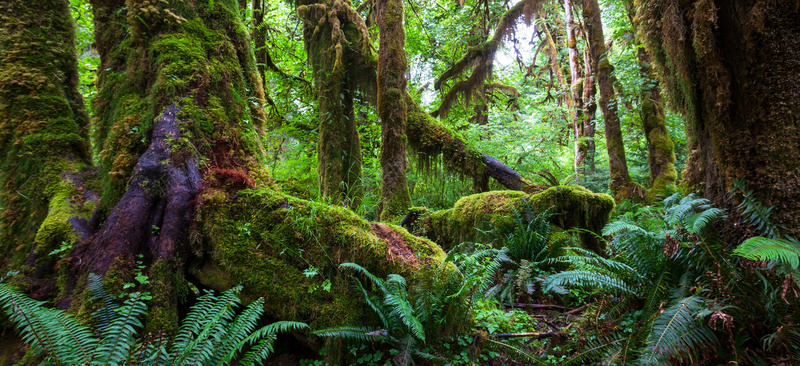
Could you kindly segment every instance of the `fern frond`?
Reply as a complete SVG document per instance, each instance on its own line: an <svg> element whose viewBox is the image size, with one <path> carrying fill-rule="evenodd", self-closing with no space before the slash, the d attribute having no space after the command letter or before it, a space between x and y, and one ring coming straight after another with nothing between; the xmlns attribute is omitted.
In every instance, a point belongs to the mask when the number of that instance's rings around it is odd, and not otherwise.
<svg viewBox="0 0 800 366"><path fill-rule="evenodd" d="M796 242L785 240L778 240L761 237L751 237L738 246L734 251L734 254L748 259L768 261L787 266L794 270L798 269L800 265L800 245Z"/></svg>
<svg viewBox="0 0 800 366"><path fill-rule="evenodd" d="M682 359L687 356L696 354L698 349L715 345L718 343L716 336L709 328L696 319L696 316L705 310L706 299L696 294L676 301L655 318L652 329L647 340L648 345L645 352L639 360L644 364L649 365L654 364L663 365L673 358Z"/></svg>
<svg viewBox="0 0 800 366"><path fill-rule="evenodd" d="M91 273L87 276L87 287L90 297L92 300L101 302L102 306L92 314L97 323L96 328L101 331L105 330L112 321L118 317L117 310L119 306L113 296L109 294L103 285L101 276Z"/></svg>
<svg viewBox="0 0 800 366"><path fill-rule="evenodd" d="M101 365L106 366L118 365L128 361L133 346L135 342L136 329L142 327L139 317L146 315L147 308L141 298L141 293L135 293L118 310L119 316L111 322L104 332L104 336L96 349L92 362L93 366Z"/></svg>
<svg viewBox="0 0 800 366"><path fill-rule="evenodd" d="M369 271L357 264L353 263L342 263L339 268L348 268L352 269L368 278L376 285L381 288L382 292L386 292L387 291L384 284L384 281L370 273Z"/></svg>
<svg viewBox="0 0 800 366"><path fill-rule="evenodd" d="M545 281L545 291L550 291L559 286L568 287L577 287L587 289L596 289L605 292L620 294L625 294L636 295L635 290L621 279L612 277L604 274L583 270L574 270L570 271L564 271L547 277Z"/></svg>
<svg viewBox="0 0 800 366"><path fill-rule="evenodd" d="M242 349L245 344L255 344L239 363L242 365L253 365L258 364L269 356L273 351L273 344L278 333L283 333L295 330L307 329L308 325L302 322L284 321L279 321L260 328L244 339L237 345L236 349Z"/></svg>
<svg viewBox="0 0 800 366"><path fill-rule="evenodd" d="M390 315L400 320L418 340L425 342L425 333L421 323L415 314L415 311L408 299L407 294L403 288L402 293L398 287L395 291L389 291L384 294L384 303L388 305L391 310Z"/></svg>
<svg viewBox="0 0 800 366"><path fill-rule="evenodd" d="M566 366L571 365L582 365L595 364L595 360L603 358L609 354L609 350L615 350L618 346L620 350L628 347L623 347L623 343L630 341L630 337L612 337L589 341L588 347L580 352L572 356L562 364Z"/></svg>
<svg viewBox="0 0 800 366"><path fill-rule="evenodd" d="M693 233L698 234L702 232L709 223L724 216L725 212L724 210L716 208L708 208L700 213L694 220L690 231Z"/></svg>
<svg viewBox="0 0 800 366"><path fill-rule="evenodd" d="M244 309L225 330L225 333L216 348L213 357L206 363L220 366L224 364L229 364L241 349L243 342L254 330L257 322L263 312L263 306L264 302L263 298L259 298Z"/></svg>
<svg viewBox="0 0 800 366"><path fill-rule="evenodd" d="M43 307L44 303L32 299L18 292L12 287L4 283L0 283L0 303L11 321L17 326L21 333L22 339L36 351L55 358L56 362L62 364L78 364L88 362L91 357L91 351L95 346L97 342L89 328L62 311Z"/></svg>
<svg viewBox="0 0 800 366"><path fill-rule="evenodd" d="M603 228L602 233L603 236L614 236L628 232L641 233L646 233L648 231L635 224L622 220L618 220L608 224Z"/></svg>
<svg viewBox="0 0 800 366"><path fill-rule="evenodd" d="M510 340L502 341L497 341L490 338L485 339L490 347L488 348L500 349L504 350L508 354L515 360L523 360L530 364L544 364L540 358L540 357L531 351L527 350L524 344Z"/></svg>
<svg viewBox="0 0 800 366"><path fill-rule="evenodd" d="M215 348L220 342L228 326L235 316L234 309L238 306L239 302L238 294L241 290L241 286L237 286L222 293L220 297L215 300L210 314L216 314L212 317L199 319L200 331L196 338L182 351L177 359L179 364L187 360L191 365L207 364L207 360L212 356Z"/></svg>
<svg viewBox="0 0 800 366"><path fill-rule="evenodd" d="M343 327L324 328L320 330L312 331L311 333L320 337L332 337L348 339L366 342L377 341L382 342L386 342L389 338L388 332L383 329L378 329L367 327L341 326Z"/></svg>

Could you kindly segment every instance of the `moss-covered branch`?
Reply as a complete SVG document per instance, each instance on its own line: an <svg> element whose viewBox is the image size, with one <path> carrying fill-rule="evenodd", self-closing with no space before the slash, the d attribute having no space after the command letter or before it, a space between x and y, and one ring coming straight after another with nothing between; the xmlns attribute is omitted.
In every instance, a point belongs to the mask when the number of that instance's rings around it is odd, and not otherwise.
<svg viewBox="0 0 800 366"><path fill-rule="evenodd" d="M464 74L468 69L473 68L470 76L465 80L454 83L442 99L441 106L432 114L436 116L441 115L446 116L460 94L468 101L477 88L482 88L486 80L491 77L495 53L502 42L513 34L517 22L521 19L529 24L533 16L538 10L542 2L541 0L523 0L511 7L498 21L494 35L476 47L470 47L464 55L438 77L434 84L435 90L441 90L443 84Z"/></svg>

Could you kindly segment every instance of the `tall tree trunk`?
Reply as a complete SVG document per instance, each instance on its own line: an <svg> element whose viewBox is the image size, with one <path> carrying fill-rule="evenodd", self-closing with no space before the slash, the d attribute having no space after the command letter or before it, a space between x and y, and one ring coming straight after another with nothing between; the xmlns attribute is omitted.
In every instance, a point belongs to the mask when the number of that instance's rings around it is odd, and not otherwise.
<svg viewBox="0 0 800 366"><path fill-rule="evenodd" d="M66 0L29 1L25 0L0 1L0 157L0 250L4 255L0 265L18 268L25 264L31 268L52 266L55 259L47 254L65 243L72 245L82 239L86 232L87 217L93 209L96 200L79 194L88 187L82 174L89 164L88 119L81 95L77 91L78 78L76 52L74 42L75 26ZM41 277L45 274L38 270L34 277ZM35 283L34 294L40 285L45 283Z"/></svg>
<svg viewBox="0 0 800 366"><path fill-rule="evenodd" d="M674 166L675 159L674 144L667 131L664 104L661 94L661 89L652 66L652 61L650 56L642 45L641 38L638 34L635 38L637 49L637 56L640 67L640 74L645 83L642 90L641 99L641 115L644 133L648 144L648 159L650 175L650 188L645 197L649 202L667 187L674 186L677 176L677 172ZM635 12L635 6L633 2L626 2L625 6L631 23L636 29L637 23Z"/></svg>
<svg viewBox="0 0 800 366"><path fill-rule="evenodd" d="M666 121L662 96L660 87L652 69L651 61L644 48L638 48L638 58L643 79L647 80L650 85L643 88L641 99L642 107L642 121L645 135L648 145L648 159L650 174L650 187L646 196L647 200L651 200L669 186L674 186L677 176L677 172L674 166L675 159L674 144L666 128Z"/></svg>
<svg viewBox="0 0 800 366"><path fill-rule="evenodd" d="M610 180L609 187L614 194L616 198L632 198L642 195L643 191L639 185L633 182L629 175L626 161L619 117L617 112L618 104L613 87L615 77L613 76L614 68L607 59L605 43L599 6L597 0L583 0L583 16L587 31L587 44L591 52L593 66L596 72L596 77L600 93L599 103L603 111L606 142L608 155Z"/></svg>
<svg viewBox="0 0 800 366"><path fill-rule="evenodd" d="M584 172L585 175L593 175L596 171L595 157L596 153L595 129L597 105L596 98L596 88L594 68L591 59L590 51L587 49L583 51L584 61L584 78L582 100L583 98L583 135L585 139L586 161Z"/></svg>
<svg viewBox="0 0 800 366"><path fill-rule="evenodd" d="M584 79L579 50L578 51L576 34L580 29L575 22L574 13L573 0L564 0L564 6L566 17L566 29L568 55L571 80L570 83L570 93L574 104L570 110L575 141L574 146L574 173L578 175L579 182L585 175L585 168L588 152L588 148L584 123L583 105L584 101L582 97Z"/></svg>
<svg viewBox="0 0 800 366"><path fill-rule="evenodd" d="M410 193L406 176L407 163L406 148L406 106L404 97L406 93L406 77L407 63L405 53L405 33L403 23L403 0L377 0L377 21L380 33L380 42L378 58L377 89L378 113L382 124L381 141L382 195L382 201L380 207L380 216L383 221L404 214L412 206Z"/></svg>
<svg viewBox="0 0 800 366"><path fill-rule="evenodd" d="M354 109L353 97L357 86L356 77L348 67L359 54L351 48L351 44L365 43L356 38L369 38L364 24L360 17L353 17L355 12L345 0L334 0L327 3L314 3L298 7L298 12L304 20L304 38L306 49L313 70L319 120L318 159L318 172L320 193L340 204L352 207L358 207L363 197L363 184L361 178L362 159Z"/></svg>
<svg viewBox="0 0 800 366"><path fill-rule="evenodd" d="M735 179L745 179L747 186L764 205L774 206L771 219L777 224L784 225L786 233L797 236L800 232L800 165L797 158L800 154L800 109L797 102L800 91L800 79L797 74L800 51L800 9L794 1L745 0L667 1L637 1L641 33L660 73L669 102L683 112L686 118L690 152L684 174L684 181L710 199L722 203L728 202L727 192Z"/></svg>

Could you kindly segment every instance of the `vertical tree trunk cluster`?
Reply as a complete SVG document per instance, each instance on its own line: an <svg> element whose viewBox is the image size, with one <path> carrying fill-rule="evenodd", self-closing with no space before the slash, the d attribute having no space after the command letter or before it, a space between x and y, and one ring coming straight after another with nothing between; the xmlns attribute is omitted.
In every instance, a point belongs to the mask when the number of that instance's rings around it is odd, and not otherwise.
<svg viewBox="0 0 800 366"><path fill-rule="evenodd" d="M383 184L380 218L383 220L403 214L412 206L406 173L407 166L406 145L406 125L407 121L405 100L407 63L405 53L405 34L403 22L403 0L377 0L377 21L380 32L380 42L378 58L377 91L378 95L377 106L382 125L381 140L381 154L380 158Z"/></svg>
<svg viewBox="0 0 800 366"><path fill-rule="evenodd" d="M797 158L800 153L800 106L800 80L797 76L800 56L800 7L792 1L745 0L648 1L638 0L637 16L641 24L640 30L666 88L668 100L686 116L690 151L683 180L690 186L717 202L728 202L727 193L735 179L743 179L759 200L767 206L774 206L771 219L785 227L787 233L797 236L800 230L800 164Z"/></svg>
<svg viewBox="0 0 800 366"><path fill-rule="evenodd" d="M608 155L610 180L609 187L617 198L632 198L643 195L643 189L631 179L628 171L618 112L618 104L613 87L614 81L614 68L607 59L605 43L599 6L597 0L583 0L583 15L587 33L587 45L592 57L592 65L596 73L596 78L600 93L599 103L603 112L606 141Z"/></svg>

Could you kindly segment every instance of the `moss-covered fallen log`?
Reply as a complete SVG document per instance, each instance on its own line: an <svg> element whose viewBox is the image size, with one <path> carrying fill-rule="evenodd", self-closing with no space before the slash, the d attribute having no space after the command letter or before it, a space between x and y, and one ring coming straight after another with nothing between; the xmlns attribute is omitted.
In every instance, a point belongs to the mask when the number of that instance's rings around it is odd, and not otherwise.
<svg viewBox="0 0 800 366"><path fill-rule="evenodd" d="M462 198L450 209L418 214L420 218L418 223L419 233L423 233L447 250L462 242L484 242L489 239L481 232L490 230L495 226L513 219L513 211L521 212L527 206L537 213L548 211L551 215L551 223L563 229L575 228L582 229L579 235L582 246L601 254L605 248L603 241L598 239L603 227L608 221L609 215L615 206L613 198L605 194L597 194L579 186L560 186L550 188L540 193L532 195L517 191L495 191L477 194Z"/></svg>

